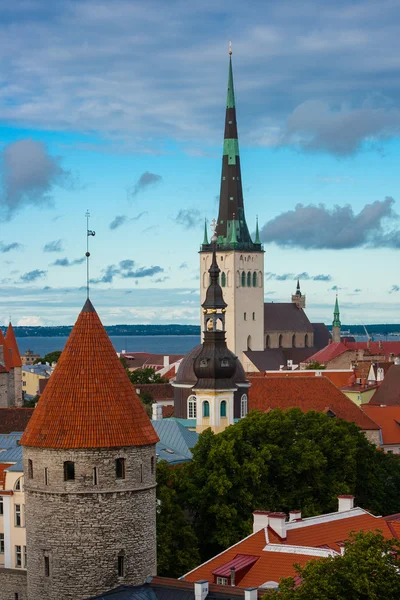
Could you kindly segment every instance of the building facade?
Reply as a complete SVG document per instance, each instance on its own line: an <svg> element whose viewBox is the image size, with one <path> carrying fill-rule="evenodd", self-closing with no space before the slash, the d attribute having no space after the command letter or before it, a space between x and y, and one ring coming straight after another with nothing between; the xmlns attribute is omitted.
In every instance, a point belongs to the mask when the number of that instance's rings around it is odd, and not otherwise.
<svg viewBox="0 0 400 600"><path fill-rule="evenodd" d="M14 331L11 323L9 323L5 337L0 328L0 407L19 407L23 405L22 382L22 363Z"/></svg>

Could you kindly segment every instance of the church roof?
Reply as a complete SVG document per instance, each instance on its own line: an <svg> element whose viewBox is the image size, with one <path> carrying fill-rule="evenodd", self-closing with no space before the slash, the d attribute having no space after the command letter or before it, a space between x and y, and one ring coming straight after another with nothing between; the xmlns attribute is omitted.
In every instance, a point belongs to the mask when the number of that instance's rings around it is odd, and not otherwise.
<svg viewBox="0 0 400 600"><path fill-rule="evenodd" d="M312 325L303 309L297 307L295 303L271 303L264 303L264 331L267 333L271 331L277 331L282 332L287 331L311 333L314 331Z"/></svg>
<svg viewBox="0 0 400 600"><path fill-rule="evenodd" d="M11 352L11 359L12 367L21 367L22 363L19 351L17 342L12 324L10 322L6 332L5 340Z"/></svg>
<svg viewBox="0 0 400 600"><path fill-rule="evenodd" d="M58 449L89 448L103 448L150 445L158 442L158 437L132 384L129 380L110 340L91 302L87 300L80 314L52 375L25 430L20 444L27 446Z"/></svg>
<svg viewBox="0 0 400 600"><path fill-rule="evenodd" d="M194 372L194 361L200 353L204 345L200 344L188 352L179 365L176 378L171 382L172 386L179 385L185 386L190 385L194 386L197 381L197 378ZM234 376L232 377L232 381L236 384L241 383L248 384L245 372L239 358L236 357L236 368Z"/></svg>

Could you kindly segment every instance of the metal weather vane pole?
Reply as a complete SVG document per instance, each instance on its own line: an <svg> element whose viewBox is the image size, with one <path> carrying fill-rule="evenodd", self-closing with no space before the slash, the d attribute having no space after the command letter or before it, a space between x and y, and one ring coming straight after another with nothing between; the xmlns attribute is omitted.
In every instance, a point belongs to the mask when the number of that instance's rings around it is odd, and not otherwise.
<svg viewBox="0 0 400 600"><path fill-rule="evenodd" d="M86 258L87 268L87 297L89 300L89 285L90 281L89 272L89 260L90 256L89 247L89 237L91 236L95 236L95 231L89 229L89 221L90 213L88 209L86 213L85 212L86 220L87 242Z"/></svg>

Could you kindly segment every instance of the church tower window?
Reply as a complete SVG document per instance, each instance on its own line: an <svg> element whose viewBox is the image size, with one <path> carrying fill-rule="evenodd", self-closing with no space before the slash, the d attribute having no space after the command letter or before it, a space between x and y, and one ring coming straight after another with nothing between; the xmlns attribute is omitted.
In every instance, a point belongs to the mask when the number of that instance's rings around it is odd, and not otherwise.
<svg viewBox="0 0 400 600"><path fill-rule="evenodd" d="M227 415L227 404L225 400L222 400L220 404L220 416L222 417L226 417Z"/></svg>
<svg viewBox="0 0 400 600"><path fill-rule="evenodd" d="M226 276L225 272L222 272L221 277L221 287L226 287Z"/></svg>
<svg viewBox="0 0 400 600"><path fill-rule="evenodd" d="M75 467L74 462L70 461L65 461L64 464L64 479L65 481L74 480L75 478Z"/></svg>
<svg viewBox="0 0 400 600"><path fill-rule="evenodd" d="M251 287L251 273L250 270L247 274L247 287Z"/></svg>
<svg viewBox="0 0 400 600"><path fill-rule="evenodd" d="M295 348L296 346L296 334L293 334L292 339L292 347Z"/></svg>
<svg viewBox="0 0 400 600"><path fill-rule="evenodd" d="M246 275L244 271L243 271L241 275L241 283L242 287L245 287L246 285Z"/></svg>
<svg viewBox="0 0 400 600"><path fill-rule="evenodd" d="M270 337L268 334L266 337L266 348L269 348L270 346Z"/></svg>
<svg viewBox="0 0 400 600"><path fill-rule="evenodd" d="M115 462L116 472L116 478L119 479L125 479L125 459L123 458L117 458Z"/></svg>
<svg viewBox="0 0 400 600"><path fill-rule="evenodd" d="M257 273L255 272L253 272L253 277L252 275L253 283L253 287L257 287Z"/></svg>
<svg viewBox="0 0 400 600"><path fill-rule="evenodd" d="M246 393L241 396L241 409L240 413L241 417L242 418L246 416L248 411L248 401Z"/></svg>
<svg viewBox="0 0 400 600"><path fill-rule="evenodd" d="M210 415L210 406L208 401L204 401L203 404L203 416L204 418L208 418Z"/></svg>
<svg viewBox="0 0 400 600"><path fill-rule="evenodd" d="M305 342L305 347L308 347L309 344L308 335L307 333L305 336L305 340L304 344Z"/></svg>
<svg viewBox="0 0 400 600"><path fill-rule="evenodd" d="M120 551L118 555L118 577L122 578L125 574L125 565L124 563L125 555L123 551Z"/></svg>
<svg viewBox="0 0 400 600"><path fill-rule="evenodd" d="M281 349L283 346L283 335L281 334L280 333L279 338L278 344Z"/></svg>
<svg viewBox="0 0 400 600"><path fill-rule="evenodd" d="M195 419L197 416L196 395L190 395L188 399L188 418L191 419Z"/></svg>

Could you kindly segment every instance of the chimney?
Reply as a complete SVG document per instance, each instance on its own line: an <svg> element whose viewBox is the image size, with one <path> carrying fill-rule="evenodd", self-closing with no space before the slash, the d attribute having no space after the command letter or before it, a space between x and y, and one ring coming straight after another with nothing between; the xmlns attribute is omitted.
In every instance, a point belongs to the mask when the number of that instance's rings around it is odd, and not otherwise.
<svg viewBox="0 0 400 600"><path fill-rule="evenodd" d="M354 508L354 496L352 495L342 495L338 496L338 512L342 512L350 510Z"/></svg>
<svg viewBox="0 0 400 600"><path fill-rule="evenodd" d="M379 349L382 350L383 349L383 345L382 340L379 340Z"/></svg>
<svg viewBox="0 0 400 600"><path fill-rule="evenodd" d="M209 585L208 581L204 580L199 581L194 583L195 600L205 600L208 594L209 589Z"/></svg>
<svg viewBox="0 0 400 600"><path fill-rule="evenodd" d="M244 590L244 600L257 600L258 596L258 588L254 587L255 588L248 588Z"/></svg>
<svg viewBox="0 0 400 600"><path fill-rule="evenodd" d="M286 539L286 514L282 512L277 512L273 513L270 513L268 517L269 521L269 525L276 534L282 539Z"/></svg>
<svg viewBox="0 0 400 600"><path fill-rule="evenodd" d="M293 510L289 512L289 522L292 522L297 520L301 520L301 511L299 510Z"/></svg>
<svg viewBox="0 0 400 600"><path fill-rule="evenodd" d="M163 418L162 409L162 405L157 403L153 403L152 406L152 420L162 420Z"/></svg>
<svg viewBox="0 0 400 600"><path fill-rule="evenodd" d="M269 522L269 516L270 512L266 511L257 510L253 512L253 533L255 533L268 526Z"/></svg>
<svg viewBox="0 0 400 600"><path fill-rule="evenodd" d="M232 567L230 571L231 575L230 576L231 582L231 586L235 586L235 567Z"/></svg>
<svg viewBox="0 0 400 600"><path fill-rule="evenodd" d="M400 356L398 356L394 358L394 365L398 365L396 366L400 365Z"/></svg>
<svg viewBox="0 0 400 600"><path fill-rule="evenodd" d="M163 359L163 364L164 368L169 367L170 363L169 356L164 356Z"/></svg>

